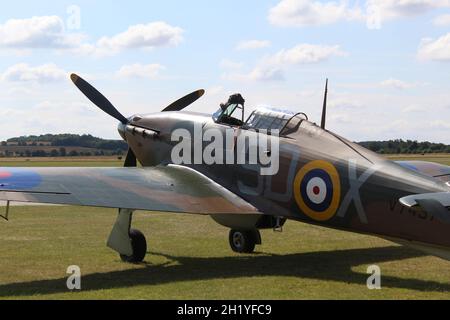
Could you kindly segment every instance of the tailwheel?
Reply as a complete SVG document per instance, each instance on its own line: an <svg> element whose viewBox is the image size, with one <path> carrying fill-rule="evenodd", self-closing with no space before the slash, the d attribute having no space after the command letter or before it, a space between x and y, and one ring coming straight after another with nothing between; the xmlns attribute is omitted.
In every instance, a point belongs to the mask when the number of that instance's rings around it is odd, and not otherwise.
<svg viewBox="0 0 450 320"><path fill-rule="evenodd" d="M133 253L131 256L120 254L122 261L129 263L139 263L143 261L147 252L147 246L146 239L143 233L138 230L132 229L131 229L129 233L129 236L131 240L131 244Z"/></svg>
<svg viewBox="0 0 450 320"><path fill-rule="evenodd" d="M229 241L231 248L234 252L241 253L253 253L255 248L256 244L261 244L261 238L260 234L258 230L231 230L229 234Z"/></svg>

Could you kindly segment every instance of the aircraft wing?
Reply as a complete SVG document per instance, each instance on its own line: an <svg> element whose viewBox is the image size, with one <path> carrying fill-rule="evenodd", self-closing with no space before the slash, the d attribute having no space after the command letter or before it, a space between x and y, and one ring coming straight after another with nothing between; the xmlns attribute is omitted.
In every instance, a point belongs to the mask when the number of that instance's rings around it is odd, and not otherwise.
<svg viewBox="0 0 450 320"><path fill-rule="evenodd" d="M419 207L445 223L450 223L450 192L444 192L440 193L434 193L411 195L400 199L400 203L407 208ZM440 180L450 186L450 166L440 164L431 162L419 161L398 161L397 163L402 166L409 169Z"/></svg>
<svg viewBox="0 0 450 320"><path fill-rule="evenodd" d="M258 214L258 210L236 195L194 170L184 167L171 165L164 167L140 168L0 168L0 200L8 201L100 207L155 211L178 212L213 215L214 214Z"/></svg>
<svg viewBox="0 0 450 320"><path fill-rule="evenodd" d="M397 161L397 163L405 168L436 178L437 178L445 182L450 182L450 166L440 164L431 162L419 161Z"/></svg>
<svg viewBox="0 0 450 320"><path fill-rule="evenodd" d="M400 203L404 206L409 208L416 207L420 207L434 216L438 219L446 223L450 223L450 192L443 192L441 193L436 193L420 194L408 196L400 199Z"/></svg>

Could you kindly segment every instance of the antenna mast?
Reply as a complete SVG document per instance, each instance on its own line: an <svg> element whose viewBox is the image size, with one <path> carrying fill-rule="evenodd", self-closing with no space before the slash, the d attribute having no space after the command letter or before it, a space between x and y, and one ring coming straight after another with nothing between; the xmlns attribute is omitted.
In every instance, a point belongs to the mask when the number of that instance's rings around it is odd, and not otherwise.
<svg viewBox="0 0 450 320"><path fill-rule="evenodd" d="M321 128L325 130L326 122L327 103L328 89L328 79L326 79L326 83L325 90L324 99L322 115L321 126Z"/></svg>

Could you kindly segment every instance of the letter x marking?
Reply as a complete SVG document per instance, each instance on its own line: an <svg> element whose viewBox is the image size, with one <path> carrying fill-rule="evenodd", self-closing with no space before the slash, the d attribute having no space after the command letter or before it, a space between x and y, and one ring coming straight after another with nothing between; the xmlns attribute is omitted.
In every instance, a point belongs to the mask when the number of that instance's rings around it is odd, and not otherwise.
<svg viewBox="0 0 450 320"><path fill-rule="evenodd" d="M364 224L368 224L368 220L361 200L360 193L360 189L369 178L378 170L380 166L376 165L368 169L358 178L357 175L357 160L353 159L349 161L349 178L350 188L345 197L337 214L338 217L345 217L348 210L352 201L354 202L360 221Z"/></svg>

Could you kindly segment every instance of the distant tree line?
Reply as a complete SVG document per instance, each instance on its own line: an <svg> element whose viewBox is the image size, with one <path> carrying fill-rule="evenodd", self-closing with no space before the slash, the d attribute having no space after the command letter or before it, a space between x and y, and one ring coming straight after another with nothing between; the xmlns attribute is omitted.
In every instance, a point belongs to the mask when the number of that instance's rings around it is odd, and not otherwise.
<svg viewBox="0 0 450 320"><path fill-rule="evenodd" d="M46 150L37 150L13 151L5 151L4 157L10 157L16 156L21 157L77 157L82 156L80 157L103 156L124 156L124 150L107 151L101 150L96 150L91 152L89 151L82 151L72 150L68 152L65 147L62 147L58 149L51 149L50 151Z"/></svg>
<svg viewBox="0 0 450 320"><path fill-rule="evenodd" d="M70 157L83 156L87 157L92 156L121 156L125 154L128 149L127 143L120 140L107 140L88 135L63 134L57 135L46 134L38 136L25 136L12 138L5 141L1 142L0 156L7 157L19 156L20 157Z"/></svg>
<svg viewBox="0 0 450 320"><path fill-rule="evenodd" d="M95 156L114 155L121 156L125 154L128 149L127 143L121 140L107 140L95 137L91 135L61 134L57 135L48 134L37 136L27 136L12 138L0 144L4 147L10 143L14 143L18 146L32 146L31 150L5 150L6 156L10 153L14 152L16 156L29 157L50 157L83 156ZM381 141L373 141L359 142L360 145L375 152L382 154L416 154L439 153L450 153L450 145L440 143L422 142L398 139L397 140ZM89 151L83 150L72 150L75 148L89 148L94 150ZM35 150L39 146L43 146L42 150ZM69 146L71 150L69 152L66 150Z"/></svg>
<svg viewBox="0 0 450 320"><path fill-rule="evenodd" d="M95 137L91 135L62 134L57 135L47 134L46 135L34 136L27 136L12 138L7 140L8 143L18 143L19 146L28 146L26 145L37 146L42 145L43 142L49 143L53 146L58 147L81 147L114 151L119 150L126 151L128 147L127 143L121 140L107 140Z"/></svg>
<svg viewBox="0 0 450 320"><path fill-rule="evenodd" d="M422 142L415 141L411 140L406 140L397 139L399 140L379 141L374 141L360 142L359 144L364 147L375 152L382 154L417 154L440 153L450 153L450 145L440 143Z"/></svg>

